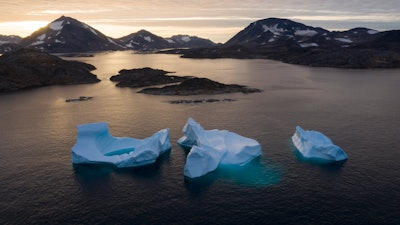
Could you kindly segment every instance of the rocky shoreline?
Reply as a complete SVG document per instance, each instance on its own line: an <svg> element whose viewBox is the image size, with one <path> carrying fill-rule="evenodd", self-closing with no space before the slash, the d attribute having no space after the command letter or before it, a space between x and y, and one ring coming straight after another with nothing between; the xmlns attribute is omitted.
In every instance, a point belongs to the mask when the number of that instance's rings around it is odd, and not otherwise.
<svg viewBox="0 0 400 225"><path fill-rule="evenodd" d="M96 68L92 65L81 62L64 60L58 57L40 51L29 49L19 49L19 50L5 54L0 57L0 93L20 90L30 88L54 85L62 85L85 84L101 82L96 76L90 72Z"/></svg>
<svg viewBox="0 0 400 225"><path fill-rule="evenodd" d="M115 75L110 78L111 81L117 82L116 87L129 87L134 88L151 86L158 85L174 83L181 82L188 79L190 77L171 76L166 74L173 73L158 69L154 69L147 67L143 68L133 69L126 69L120 70L118 75Z"/></svg>

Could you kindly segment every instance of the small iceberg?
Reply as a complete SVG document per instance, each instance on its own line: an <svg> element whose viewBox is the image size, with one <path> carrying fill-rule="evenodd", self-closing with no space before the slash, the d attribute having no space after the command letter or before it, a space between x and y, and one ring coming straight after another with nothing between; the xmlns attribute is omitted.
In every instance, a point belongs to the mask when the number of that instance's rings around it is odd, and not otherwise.
<svg viewBox="0 0 400 225"><path fill-rule="evenodd" d="M261 155L261 146L256 140L244 137L232 132L224 130L204 130L201 125L191 118L189 118L183 129L184 134L185 135L178 140L178 144L185 148L191 148L184 167L184 175L190 178L194 178L202 176L216 169L220 165L237 165L242 166L248 163L257 157Z"/></svg>
<svg viewBox="0 0 400 225"><path fill-rule="evenodd" d="M300 126L296 126L296 131L292 137L293 143L297 149L302 155L304 158L311 159L318 159L325 160L331 162L344 160L348 158L347 154L338 146L333 144L331 140L328 137L321 133L316 131L304 131Z"/></svg>
<svg viewBox="0 0 400 225"><path fill-rule="evenodd" d="M157 132L151 136L142 140L128 137L114 137L110 134L107 122L99 122L97 123L92 123L79 125L77 126L78 132L76 143L72 149L72 162L75 164L99 164L103 163L112 164L120 168L140 166L150 164L155 162L158 156L171 148L169 132L169 129L164 129Z"/></svg>

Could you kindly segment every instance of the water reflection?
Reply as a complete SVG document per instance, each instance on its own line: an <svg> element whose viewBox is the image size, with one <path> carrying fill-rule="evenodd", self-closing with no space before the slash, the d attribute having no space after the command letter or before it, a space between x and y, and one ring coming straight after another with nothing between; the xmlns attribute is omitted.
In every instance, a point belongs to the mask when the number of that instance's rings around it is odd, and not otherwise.
<svg viewBox="0 0 400 225"><path fill-rule="evenodd" d="M188 191L195 195L201 194L203 192L212 184L217 181L221 181L234 184L241 185L248 187L265 187L278 184L280 183L282 174L281 175L281 171L277 165L267 160L262 160L260 156L244 166L230 165L221 165L214 171L204 176L197 178L193 179L189 178L185 178L185 184Z"/></svg>
<svg viewBox="0 0 400 225"><path fill-rule="evenodd" d="M148 165L138 167L126 168L117 168L110 164L73 164L75 179L78 183L84 192L103 191L112 190L111 184L114 180L112 178L114 174L120 174L127 175L135 179L154 179L159 177L163 167L164 163L169 161L170 151L167 151L158 157L155 163Z"/></svg>

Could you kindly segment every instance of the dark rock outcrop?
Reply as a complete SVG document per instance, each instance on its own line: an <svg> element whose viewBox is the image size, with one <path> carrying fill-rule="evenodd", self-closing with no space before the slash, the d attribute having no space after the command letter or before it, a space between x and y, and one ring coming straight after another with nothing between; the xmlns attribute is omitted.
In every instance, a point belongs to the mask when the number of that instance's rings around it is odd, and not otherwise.
<svg viewBox="0 0 400 225"><path fill-rule="evenodd" d="M188 79L188 77L172 76L166 74L171 73L167 71L157 69L147 68L134 69L126 70L127 69L120 70L118 75L115 75L110 78L111 81L118 82L116 85L118 87L133 87L131 88L144 87L158 85L174 83L181 82Z"/></svg>
<svg viewBox="0 0 400 225"><path fill-rule="evenodd" d="M231 93L235 93L239 92L244 93L249 93L260 92L261 90L253 88L249 88L245 86L234 84L229 85L220 83L206 78L191 78L184 81L179 84L174 85L170 85L159 88L146 88L138 92L141 93L156 95L182 95L180 96L189 95L209 95Z"/></svg>
<svg viewBox="0 0 400 225"><path fill-rule="evenodd" d="M0 92L16 91L22 89L52 85L65 85L76 84L95 83L100 81L96 76L90 72L96 68L89 64L73 61L67 61L49 54L30 49L20 49L6 54L5 54L0 57Z"/></svg>

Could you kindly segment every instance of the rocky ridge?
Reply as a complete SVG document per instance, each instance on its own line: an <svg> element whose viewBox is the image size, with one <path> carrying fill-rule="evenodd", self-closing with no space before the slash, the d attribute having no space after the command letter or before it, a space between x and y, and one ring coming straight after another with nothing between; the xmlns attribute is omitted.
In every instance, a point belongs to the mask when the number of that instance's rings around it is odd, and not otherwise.
<svg viewBox="0 0 400 225"><path fill-rule="evenodd" d="M329 31L322 28L309 26L287 19L269 18L253 22L221 46L209 48L193 49L175 49L164 52L169 53L182 54L182 57L191 58L241 58L245 59L260 58L277 60L288 63L312 66L325 67L358 68L400 68L400 30L396 30L381 32L367 28L356 28L345 31Z"/></svg>

